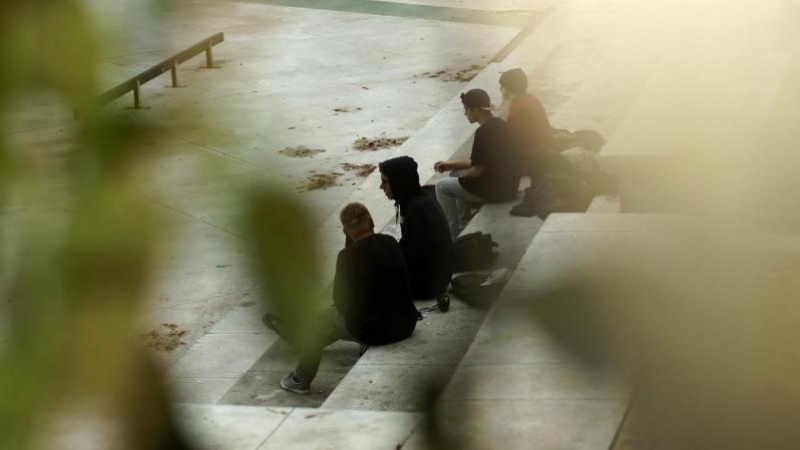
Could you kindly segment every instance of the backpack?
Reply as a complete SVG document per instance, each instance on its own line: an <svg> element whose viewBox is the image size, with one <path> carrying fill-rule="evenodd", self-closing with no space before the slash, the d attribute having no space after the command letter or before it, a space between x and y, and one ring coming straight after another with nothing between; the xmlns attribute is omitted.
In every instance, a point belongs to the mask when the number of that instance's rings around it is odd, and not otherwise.
<svg viewBox="0 0 800 450"><path fill-rule="evenodd" d="M573 132L568 130L552 128L551 130L555 143L555 151L560 152L576 147L582 147L594 153L599 153L606 141L598 131L594 130L577 130Z"/></svg>
<svg viewBox="0 0 800 450"><path fill-rule="evenodd" d="M496 259L498 254L493 249L499 245L492 240L491 235L480 232L475 232L460 236L453 242L453 272L463 272L481 270L491 267Z"/></svg>
<svg viewBox="0 0 800 450"><path fill-rule="evenodd" d="M454 295L465 303L480 308L488 308L494 301L502 289L505 283L510 277L512 273L509 269L502 268L489 273L468 273L459 275L453 278L451 285L451 290Z"/></svg>

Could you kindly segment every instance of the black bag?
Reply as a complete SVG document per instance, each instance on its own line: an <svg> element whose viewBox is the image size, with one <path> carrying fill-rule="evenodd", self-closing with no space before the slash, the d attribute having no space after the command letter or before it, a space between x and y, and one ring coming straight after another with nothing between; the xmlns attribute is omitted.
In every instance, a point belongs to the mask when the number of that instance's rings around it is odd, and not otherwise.
<svg viewBox="0 0 800 450"><path fill-rule="evenodd" d="M459 275L453 278L451 285L451 292L460 300L469 305L481 308L488 308L495 300L502 289L505 283L511 275L510 269L499 269L490 273L468 273Z"/></svg>
<svg viewBox="0 0 800 450"><path fill-rule="evenodd" d="M600 133L595 130L578 130L573 132L568 130L552 128L551 130L555 143L555 151L560 152L576 147L581 147L586 149L595 153L599 153L606 142Z"/></svg>
<svg viewBox="0 0 800 450"><path fill-rule="evenodd" d="M454 272L460 272L482 270L491 267L497 258L497 254L493 249L499 245L492 240L491 235L480 232L474 232L459 237L453 242Z"/></svg>

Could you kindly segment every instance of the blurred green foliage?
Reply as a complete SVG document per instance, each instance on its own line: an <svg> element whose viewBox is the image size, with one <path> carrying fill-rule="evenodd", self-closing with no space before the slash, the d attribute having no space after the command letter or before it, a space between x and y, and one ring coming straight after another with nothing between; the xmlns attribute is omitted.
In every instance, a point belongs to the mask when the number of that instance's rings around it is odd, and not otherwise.
<svg viewBox="0 0 800 450"><path fill-rule="evenodd" d="M53 239L41 234L43 224L29 223L24 227L15 257L5 259L16 266L3 271L14 275L4 293L11 303L6 320L10 327L10 340L3 346L0 355L0 413L3 418L0 428L0 447L11 449L25 449L32 443L32 435L41 412L52 406L64 387L58 385L68 368L63 359L69 344L72 309L62 283L72 268L89 263L90 255L75 266L57 263L61 256L69 258L68 246L74 248L76 241ZM4 68L0 73L0 111L4 120L15 111L7 111L15 98L36 91L54 92L70 104L78 105L90 97L95 86L95 72L97 65L96 38L89 21L76 1L35 1L25 2L3 1L0 5L0 59ZM13 182L28 187L26 155L12 154L4 139L0 141L0 201L5 200ZM85 232L92 234L110 224L93 224ZM7 252L11 243L4 242L1 247ZM77 289L73 295L81 295Z"/></svg>
<svg viewBox="0 0 800 450"><path fill-rule="evenodd" d="M142 354L136 328L153 256L168 230L152 208L135 192L132 175L144 153L143 146L154 126L94 105L91 99L103 88L97 84L101 42L110 36L100 35L80 1L58 0L4 1L0 1L0 132L0 293L6 315L0 324L0 364L0 449L18 450L58 447L59 431L76 432L60 425L75 415L123 428L107 448L128 449L179 448L154 364ZM281 258L263 258L267 272L279 274L270 285L275 294L298 301L308 296L316 272L307 219L290 199L267 193L255 195L252 218L259 250L279 254ZM81 113L79 119L62 125L77 139L68 151L50 156L48 141L21 149L11 143L5 127L15 119L17 105L34 95L43 95ZM67 206L51 212L54 194ZM151 2L153 17L158 17L157 2ZM300 278L308 282L297 284L284 282Z"/></svg>
<svg viewBox="0 0 800 450"><path fill-rule="evenodd" d="M307 331L316 314L310 313L319 308L319 257L309 214L294 198L277 188L271 189L258 188L249 193L245 210L249 212L245 220L248 234L253 244L253 252L257 260L258 279L263 281L265 297L268 301L267 309L285 320L292 341L298 342Z"/></svg>

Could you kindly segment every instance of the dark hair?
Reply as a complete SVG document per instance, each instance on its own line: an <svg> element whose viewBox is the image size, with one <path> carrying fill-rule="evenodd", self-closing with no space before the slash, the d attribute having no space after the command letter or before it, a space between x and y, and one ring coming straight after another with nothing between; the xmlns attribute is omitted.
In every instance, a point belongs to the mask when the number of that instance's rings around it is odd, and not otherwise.
<svg viewBox="0 0 800 450"><path fill-rule="evenodd" d="M522 95L527 92L528 82L527 77L522 69L518 68L514 68L503 73L500 77L499 81L500 85L515 95Z"/></svg>
<svg viewBox="0 0 800 450"><path fill-rule="evenodd" d="M473 89L461 94L461 100L464 106L469 108L476 107L488 110L491 106L491 100L488 94L484 90L480 89Z"/></svg>

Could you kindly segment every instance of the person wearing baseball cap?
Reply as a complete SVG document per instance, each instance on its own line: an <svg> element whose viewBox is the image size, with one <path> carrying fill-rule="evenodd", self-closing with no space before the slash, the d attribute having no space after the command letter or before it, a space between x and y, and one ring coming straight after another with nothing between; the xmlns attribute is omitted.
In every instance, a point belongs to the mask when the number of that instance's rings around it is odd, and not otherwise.
<svg viewBox="0 0 800 450"><path fill-rule="evenodd" d="M466 225L462 220L472 203L501 202L512 200L516 197L520 176L518 153L515 148L512 136L506 123L501 119L493 116L490 96L482 89L473 89L461 94L465 117L471 123L476 123L480 125L475 133L470 159L466 160L442 161L435 163L434 168L437 172L453 171L456 176L443 179L436 184L436 196L447 218L452 238L457 237Z"/></svg>

